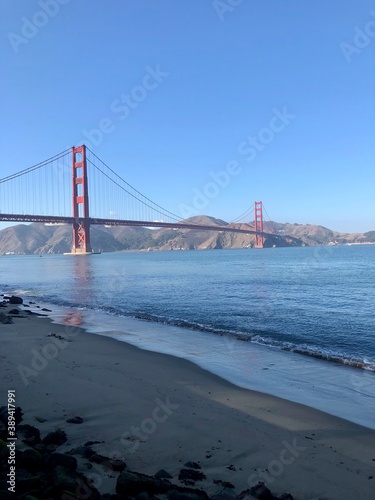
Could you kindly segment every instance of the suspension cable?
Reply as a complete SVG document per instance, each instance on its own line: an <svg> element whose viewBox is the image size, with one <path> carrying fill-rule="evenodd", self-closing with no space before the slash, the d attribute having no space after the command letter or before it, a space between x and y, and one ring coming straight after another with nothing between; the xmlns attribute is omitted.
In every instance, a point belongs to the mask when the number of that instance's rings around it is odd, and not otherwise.
<svg viewBox="0 0 375 500"><path fill-rule="evenodd" d="M142 203L152 209L158 208L161 209L161 213L179 222L181 221L181 216L180 216L165 209L151 200L127 182L120 176L115 172L104 162L88 148L87 148L94 157L99 161L107 168L117 177L123 182L146 200L152 204L153 206L148 205L148 204L141 200L121 186L119 184L106 174L98 167L89 160L91 164L107 177L109 179L129 194ZM166 214L170 214L169 216Z"/></svg>
<svg viewBox="0 0 375 500"><path fill-rule="evenodd" d="M61 158L71 151L72 150L68 149L43 161L28 168L11 175L8 176L4 178L0 179L0 183L4 183L5 182L21 176L36 170L55 160L57 160Z"/></svg>
<svg viewBox="0 0 375 500"><path fill-rule="evenodd" d="M254 202L251 207L248 209L242 214L238 217L232 220L231 223L235 223L239 221L247 215L251 213L253 211L254 207Z"/></svg>

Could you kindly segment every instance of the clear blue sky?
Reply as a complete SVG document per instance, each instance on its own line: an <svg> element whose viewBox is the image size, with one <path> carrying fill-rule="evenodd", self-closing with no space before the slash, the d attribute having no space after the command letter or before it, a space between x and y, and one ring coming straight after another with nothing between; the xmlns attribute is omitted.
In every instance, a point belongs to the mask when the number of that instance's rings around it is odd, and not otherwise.
<svg viewBox="0 0 375 500"><path fill-rule="evenodd" d="M312 2L297 0L107 0L1 0L1 177L30 166L70 146L89 141L95 153L148 197L177 214L183 206L193 207L197 191L203 192L212 179L209 174L224 170L231 161L239 165L227 186L218 188L200 212L227 220L235 219L256 200L262 200L271 218L276 221L320 224L343 232L375 230L374 56L375 46L375 2L366 0L319 0ZM92 136L91 131L102 126L106 131L101 140ZM275 109L293 116L284 123L275 114ZM255 138L257 146L246 144L248 136ZM359 36L358 28L371 34ZM43 3L48 12L41 15Z"/></svg>

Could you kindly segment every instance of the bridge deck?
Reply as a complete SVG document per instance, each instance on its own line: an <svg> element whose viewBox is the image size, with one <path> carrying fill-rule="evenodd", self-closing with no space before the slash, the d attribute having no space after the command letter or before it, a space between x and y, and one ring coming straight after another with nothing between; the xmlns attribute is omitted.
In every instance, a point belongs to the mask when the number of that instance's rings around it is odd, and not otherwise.
<svg viewBox="0 0 375 500"><path fill-rule="evenodd" d="M230 232L248 234L260 234L264 236L271 236L283 240L287 238L292 241L300 243L300 239L287 235L282 235L266 232L259 233L254 229L235 228L230 225L226 226L206 225L201 225L181 222L171 223L156 221L123 220L94 218L88 218L89 225L123 226L164 228L177 229L183 229ZM15 222L55 223L60 223L73 224L76 220L72 217L39 215L19 214L0 214L0 221ZM78 221L83 221L83 218L79 218Z"/></svg>

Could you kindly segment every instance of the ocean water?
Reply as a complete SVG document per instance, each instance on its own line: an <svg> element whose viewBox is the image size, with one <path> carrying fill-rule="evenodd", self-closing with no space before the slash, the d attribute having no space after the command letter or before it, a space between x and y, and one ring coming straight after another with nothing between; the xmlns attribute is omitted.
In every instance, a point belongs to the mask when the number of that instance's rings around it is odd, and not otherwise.
<svg viewBox="0 0 375 500"><path fill-rule="evenodd" d="M167 353L188 359L240 386L258 390L303 403L375 429L375 312L375 246L353 246L226 250L112 253L85 257L61 256L0 256L0 289L5 293L20 293L37 302L48 304L53 311L51 317L60 323L68 311L80 308L84 327L92 333L111 336L146 349Z"/></svg>

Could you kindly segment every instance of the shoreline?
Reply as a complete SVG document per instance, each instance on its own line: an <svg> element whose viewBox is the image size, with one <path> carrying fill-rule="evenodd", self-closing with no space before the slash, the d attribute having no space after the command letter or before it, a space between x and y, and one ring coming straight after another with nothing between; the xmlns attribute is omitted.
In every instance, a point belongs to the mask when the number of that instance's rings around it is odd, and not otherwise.
<svg viewBox="0 0 375 500"><path fill-rule="evenodd" d="M215 335L213 346L211 333L195 330L191 332L194 336L194 347L186 335L188 329L140 319L113 315L102 311L81 309L83 327L88 333L112 338L151 352L168 354L180 359L186 359L203 369L241 388L271 395L313 408L375 430L375 422L371 415L375 409L374 402L375 393L373 389L374 375L373 371L280 349L254 342L245 342L225 336ZM47 307L53 308L50 318L58 324L62 324L64 316L71 308L46 302ZM238 362L233 363L234 357Z"/></svg>
<svg viewBox="0 0 375 500"><path fill-rule="evenodd" d="M23 319L15 318L13 325L0 325L2 341L2 399L7 389L16 389L17 405L24 410L24 422L34 425L38 416L47 419L40 427L43 434L61 427L68 434L68 441L60 450L66 451L88 440L105 441L100 446L100 452L108 456L121 456L132 470L152 475L162 468L168 471L176 484L182 485L177 478L179 469L188 461L199 462L207 478L194 487L203 487L210 495L217 490L214 479L232 482L238 493L262 480L277 495L288 491L297 499L353 499L360 493L363 498L372 498L375 470L375 432L369 429L299 404L238 387L184 359L141 349L130 344L100 335L93 335L73 325L59 325L46 318L31 317ZM96 472L101 492L114 491L114 479L105 474ZM83 425L66 424L66 419L79 415L83 418ZM89 472L83 462L80 466L82 471Z"/></svg>

